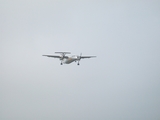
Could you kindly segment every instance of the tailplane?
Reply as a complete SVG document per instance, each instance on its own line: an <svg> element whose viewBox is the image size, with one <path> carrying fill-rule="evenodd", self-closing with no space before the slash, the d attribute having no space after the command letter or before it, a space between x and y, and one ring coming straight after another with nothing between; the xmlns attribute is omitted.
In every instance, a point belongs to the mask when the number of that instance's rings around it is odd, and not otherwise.
<svg viewBox="0 0 160 120"><path fill-rule="evenodd" d="M72 54L69 52L55 52L55 53L64 55L67 54Z"/></svg>

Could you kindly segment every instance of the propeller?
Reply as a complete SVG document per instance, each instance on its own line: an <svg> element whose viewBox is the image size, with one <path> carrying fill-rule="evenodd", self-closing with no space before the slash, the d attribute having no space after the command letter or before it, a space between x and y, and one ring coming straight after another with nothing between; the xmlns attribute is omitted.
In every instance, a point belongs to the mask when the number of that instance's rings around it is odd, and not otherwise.
<svg viewBox="0 0 160 120"><path fill-rule="evenodd" d="M66 54L67 53L61 53L61 60L63 60Z"/></svg>
<svg viewBox="0 0 160 120"><path fill-rule="evenodd" d="M79 60L81 60L82 53L80 53Z"/></svg>
<svg viewBox="0 0 160 120"><path fill-rule="evenodd" d="M78 59L78 64L76 65L79 65L79 61L81 60L82 53L80 53L79 60Z"/></svg>

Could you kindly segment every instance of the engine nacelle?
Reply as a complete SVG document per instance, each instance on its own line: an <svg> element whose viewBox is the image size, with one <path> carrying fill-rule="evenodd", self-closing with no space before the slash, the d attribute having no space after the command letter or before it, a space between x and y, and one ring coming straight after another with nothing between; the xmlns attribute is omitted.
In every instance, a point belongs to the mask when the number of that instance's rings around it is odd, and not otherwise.
<svg viewBox="0 0 160 120"><path fill-rule="evenodd" d="M60 56L60 60L63 60L64 58L64 56Z"/></svg>

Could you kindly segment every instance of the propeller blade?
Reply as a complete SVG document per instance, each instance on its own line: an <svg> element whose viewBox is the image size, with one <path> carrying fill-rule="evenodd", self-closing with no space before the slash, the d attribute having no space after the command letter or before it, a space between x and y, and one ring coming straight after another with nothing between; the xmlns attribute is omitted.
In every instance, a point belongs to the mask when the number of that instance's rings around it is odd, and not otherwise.
<svg viewBox="0 0 160 120"><path fill-rule="evenodd" d="M81 60L82 53L80 53L80 58Z"/></svg>

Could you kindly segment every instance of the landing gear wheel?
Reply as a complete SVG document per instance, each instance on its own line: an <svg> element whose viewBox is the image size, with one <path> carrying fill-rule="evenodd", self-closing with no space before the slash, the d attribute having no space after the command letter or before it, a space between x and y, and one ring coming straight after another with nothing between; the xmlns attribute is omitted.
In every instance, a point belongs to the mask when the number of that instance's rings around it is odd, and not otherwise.
<svg viewBox="0 0 160 120"><path fill-rule="evenodd" d="M79 63L76 65L81 65Z"/></svg>
<svg viewBox="0 0 160 120"><path fill-rule="evenodd" d="M64 65L62 63L59 65Z"/></svg>

